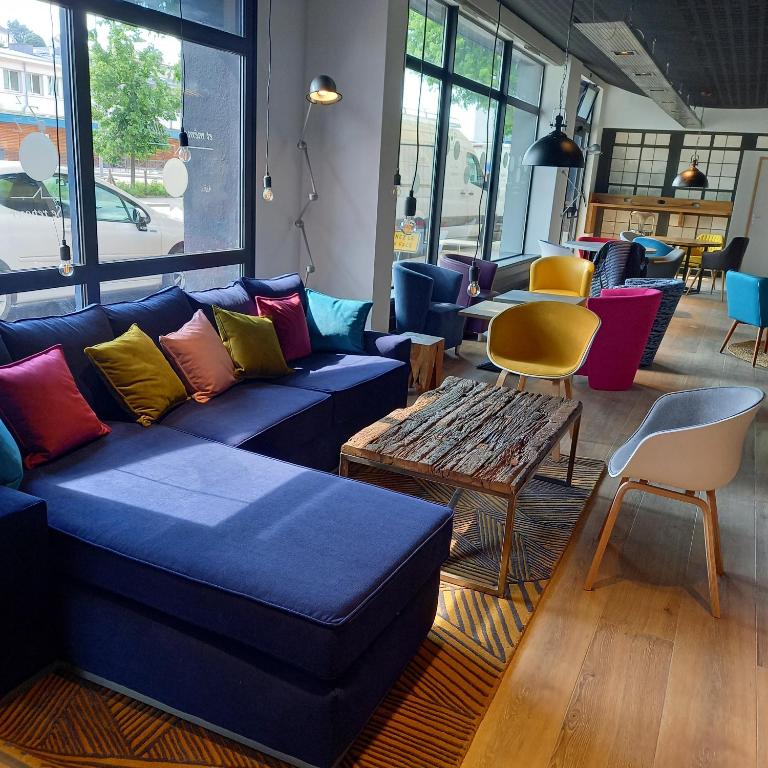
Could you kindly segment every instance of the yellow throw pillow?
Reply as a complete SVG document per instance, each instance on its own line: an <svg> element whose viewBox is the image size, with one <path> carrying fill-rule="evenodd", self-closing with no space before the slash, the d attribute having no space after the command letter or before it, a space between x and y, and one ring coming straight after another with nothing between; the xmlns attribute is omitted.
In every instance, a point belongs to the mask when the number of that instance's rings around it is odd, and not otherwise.
<svg viewBox="0 0 768 768"><path fill-rule="evenodd" d="M213 312L222 340L234 363L237 376L243 378L272 378L286 375L293 372L286 362L272 321L268 318L227 311L214 305Z"/></svg>
<svg viewBox="0 0 768 768"><path fill-rule="evenodd" d="M185 387L160 350L135 323L130 329L116 339L86 348L85 353L112 387L122 404L136 419L139 424L148 427L170 409L188 398Z"/></svg>

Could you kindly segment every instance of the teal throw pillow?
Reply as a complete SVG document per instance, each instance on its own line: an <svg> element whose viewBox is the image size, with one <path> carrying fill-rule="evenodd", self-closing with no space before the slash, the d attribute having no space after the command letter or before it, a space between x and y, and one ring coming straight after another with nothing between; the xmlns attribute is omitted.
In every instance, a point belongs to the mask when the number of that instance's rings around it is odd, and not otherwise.
<svg viewBox="0 0 768 768"><path fill-rule="evenodd" d="M21 454L18 446L11 434L3 422L0 420L0 485L17 489L20 485L23 478L23 467Z"/></svg>
<svg viewBox="0 0 768 768"><path fill-rule="evenodd" d="M306 312L312 352L364 353L364 331L367 318L372 306L372 302L335 298L307 288L308 307Z"/></svg>

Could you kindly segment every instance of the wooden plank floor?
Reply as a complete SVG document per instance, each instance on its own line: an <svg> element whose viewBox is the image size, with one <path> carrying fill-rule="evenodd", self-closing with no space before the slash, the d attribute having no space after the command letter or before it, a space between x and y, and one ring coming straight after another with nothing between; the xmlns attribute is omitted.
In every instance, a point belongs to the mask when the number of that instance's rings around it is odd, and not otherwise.
<svg viewBox="0 0 768 768"><path fill-rule="evenodd" d="M463 763L464 768L747 768L768 766L768 480L762 470L768 460L768 409L763 409L750 433L740 476L718 495L726 575L720 579L722 619L710 617L701 518L693 508L647 494L631 493L622 511L593 592L584 592L582 586L616 482L607 477L587 520L575 537L535 616ZM584 379L576 379L575 395L585 403L579 454L605 459L631 434L655 399L665 391L730 383L754 384L768 390L768 372L717 352L729 324L720 300L707 294L683 298L652 370L639 372L632 390L618 393L590 391ZM495 381L495 375L474 368L485 355L481 343L464 343L459 361L446 355L445 373ZM747 340L747 330L737 333L735 340Z"/></svg>

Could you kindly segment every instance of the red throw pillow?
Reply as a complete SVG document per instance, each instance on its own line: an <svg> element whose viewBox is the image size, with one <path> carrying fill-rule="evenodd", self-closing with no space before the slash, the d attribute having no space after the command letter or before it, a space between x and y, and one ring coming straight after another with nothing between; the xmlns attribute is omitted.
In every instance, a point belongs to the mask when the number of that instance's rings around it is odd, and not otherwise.
<svg viewBox="0 0 768 768"><path fill-rule="evenodd" d="M16 362L0 367L0 415L14 436L24 457L24 465L28 469L41 465L109 433L111 429L100 420L80 393L64 356L61 345L56 346Z"/></svg>
<svg viewBox="0 0 768 768"><path fill-rule="evenodd" d="M282 298L269 298L257 296L255 299L259 315L271 319L274 325L283 354L287 362L311 355L311 345L305 312L298 292Z"/></svg>

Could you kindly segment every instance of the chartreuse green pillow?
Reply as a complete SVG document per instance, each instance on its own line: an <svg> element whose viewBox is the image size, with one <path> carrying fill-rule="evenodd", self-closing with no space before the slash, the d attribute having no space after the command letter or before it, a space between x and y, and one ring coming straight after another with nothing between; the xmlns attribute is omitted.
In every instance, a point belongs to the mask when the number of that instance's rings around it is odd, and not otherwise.
<svg viewBox="0 0 768 768"><path fill-rule="evenodd" d="M292 373L293 369L288 366L283 355L274 325L270 318L254 316L224 310L214 305L213 310L220 336L235 365L236 375L240 378L274 378Z"/></svg>
<svg viewBox="0 0 768 768"><path fill-rule="evenodd" d="M115 339L84 349L86 354L112 388L119 401L132 415L140 425L149 426L169 410L187 399L186 388L157 345L134 323L125 333Z"/></svg>
<svg viewBox="0 0 768 768"><path fill-rule="evenodd" d="M0 485L16 489L18 489L23 478L23 467L21 454L18 446L8 429L2 421L0 421Z"/></svg>
<svg viewBox="0 0 768 768"><path fill-rule="evenodd" d="M364 331L368 315L372 306L372 302L337 298L306 288L308 302L307 317L311 346L314 352L364 353Z"/></svg>

